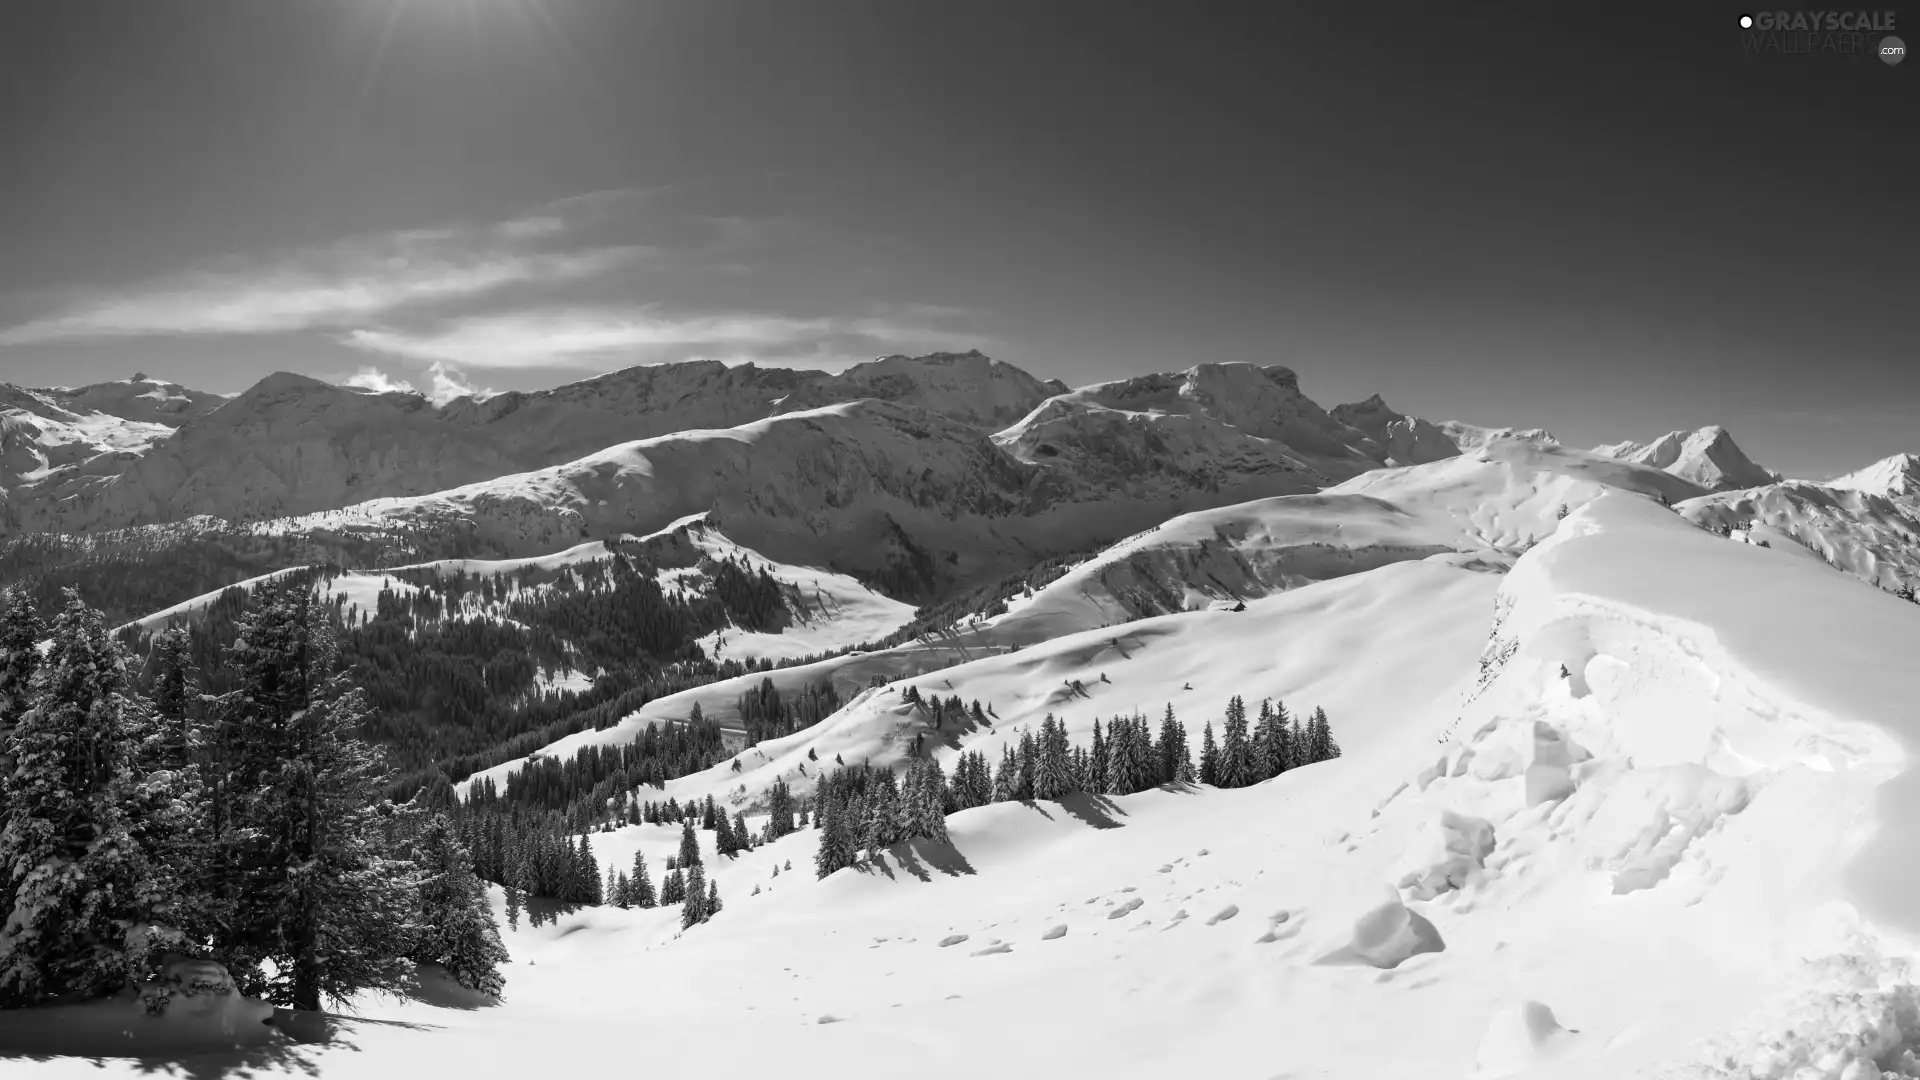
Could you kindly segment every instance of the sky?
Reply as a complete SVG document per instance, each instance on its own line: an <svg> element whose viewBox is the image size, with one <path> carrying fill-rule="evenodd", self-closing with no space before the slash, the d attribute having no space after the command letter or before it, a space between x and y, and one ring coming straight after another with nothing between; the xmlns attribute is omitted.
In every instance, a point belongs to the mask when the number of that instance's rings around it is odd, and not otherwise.
<svg viewBox="0 0 1920 1080"><path fill-rule="evenodd" d="M1733 6L1606 7L1492 3L1449 14L1394 4L1038 2L1029 4L739 0L156 0L138 5L30 0L7 7L0 60L0 381L66 386L143 374L230 393L275 370L437 393L551 386L623 366L701 357L830 368L881 354L971 348L1074 385L1208 362L1285 363L1323 406L1376 394L1416 416L1548 429L1584 446L1720 422L1765 466L1820 478L1920 445L1920 380L1911 336L1920 288L1910 199L1920 168L1920 70L1862 55L1753 55ZM1895 28L1920 39L1920 7L1901 20Z"/></svg>

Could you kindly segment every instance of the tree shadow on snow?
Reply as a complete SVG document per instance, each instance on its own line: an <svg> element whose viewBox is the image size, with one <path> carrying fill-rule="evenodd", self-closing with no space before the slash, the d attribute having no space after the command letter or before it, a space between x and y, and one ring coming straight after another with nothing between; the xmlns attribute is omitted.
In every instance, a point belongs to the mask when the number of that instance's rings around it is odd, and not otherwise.
<svg viewBox="0 0 1920 1080"><path fill-rule="evenodd" d="M319 1048L327 1044L354 1051L358 1048L344 1036L341 1023L358 1023L356 1019L274 1008L270 1019L253 1019L251 1014L237 1008L224 1019L218 1016L177 1018L148 1016L130 996L116 997L72 1005L0 1011L0 1064L13 1059L47 1062L59 1059L83 1060L105 1069L109 1060L125 1061L141 1074L196 1080L223 1080L269 1072L319 1076L321 1069ZM402 1024L425 1030L427 1025Z"/></svg>
<svg viewBox="0 0 1920 1080"><path fill-rule="evenodd" d="M409 974L401 992L406 998L435 1007L468 1011L497 1006L499 1000L487 994L461 985L438 964L419 964Z"/></svg>
<svg viewBox="0 0 1920 1080"><path fill-rule="evenodd" d="M1096 829L1122 828L1124 824L1115 818L1128 816L1125 810L1107 796L1080 792L1071 792L1056 801L1068 815Z"/></svg>
<svg viewBox="0 0 1920 1080"><path fill-rule="evenodd" d="M976 871L960 851L950 843L937 843L923 839L916 838L895 847L893 851L904 867L922 881L931 881L931 876L921 864L952 877L974 875Z"/></svg>
<svg viewBox="0 0 1920 1080"><path fill-rule="evenodd" d="M545 924L557 924L561 916L570 915L581 909L584 905L559 901L551 898L543 897L527 897L523 899L524 906L523 917L527 920L530 927L537 928Z"/></svg>

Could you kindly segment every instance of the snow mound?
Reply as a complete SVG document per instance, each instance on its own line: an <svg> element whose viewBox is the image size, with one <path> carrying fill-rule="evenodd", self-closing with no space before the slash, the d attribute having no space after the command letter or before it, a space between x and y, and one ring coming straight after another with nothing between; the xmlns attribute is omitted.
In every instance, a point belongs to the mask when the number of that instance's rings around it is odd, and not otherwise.
<svg viewBox="0 0 1920 1080"><path fill-rule="evenodd" d="M1322 964L1361 963L1382 969L1393 969L1417 955L1444 950L1445 945L1433 923L1404 904L1397 890L1386 886L1372 901L1365 904L1353 920L1349 939L1345 945L1322 957Z"/></svg>
<svg viewBox="0 0 1920 1080"><path fill-rule="evenodd" d="M1494 1015L1476 1053L1474 1080L1497 1080L1550 1062L1566 1053L1573 1046L1573 1034L1559 1024L1551 1008L1541 1002L1529 1000L1503 1009Z"/></svg>

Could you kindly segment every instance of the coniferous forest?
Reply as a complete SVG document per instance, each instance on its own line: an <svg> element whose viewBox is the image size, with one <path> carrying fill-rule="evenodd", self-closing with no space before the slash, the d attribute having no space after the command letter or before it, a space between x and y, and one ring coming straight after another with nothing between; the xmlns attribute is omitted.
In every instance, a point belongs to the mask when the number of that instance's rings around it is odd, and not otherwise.
<svg viewBox="0 0 1920 1080"><path fill-rule="evenodd" d="M413 962L439 964L470 989L498 994L506 955L470 855L446 814L382 797L389 771L377 749L360 738L371 712L365 693L353 686L332 615L306 586L270 582L258 588L220 659L225 689L210 691L190 669L185 634L159 636L144 664L109 633L104 615L69 591L48 622L23 591L0 593L0 972L0 1004L22 1006L102 997L154 973L172 956L206 959L222 964L243 994L310 1011L360 990L399 990Z"/></svg>

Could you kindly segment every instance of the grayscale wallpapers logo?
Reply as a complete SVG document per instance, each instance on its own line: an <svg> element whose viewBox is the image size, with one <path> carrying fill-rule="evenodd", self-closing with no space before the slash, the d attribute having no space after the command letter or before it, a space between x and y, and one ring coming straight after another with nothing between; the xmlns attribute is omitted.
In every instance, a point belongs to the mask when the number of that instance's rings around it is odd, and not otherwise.
<svg viewBox="0 0 1920 1080"><path fill-rule="evenodd" d="M1743 48L1754 55L1876 55L1889 66L1900 64L1906 54L1904 42L1894 34L1896 22L1894 11L1773 11L1739 16Z"/></svg>

